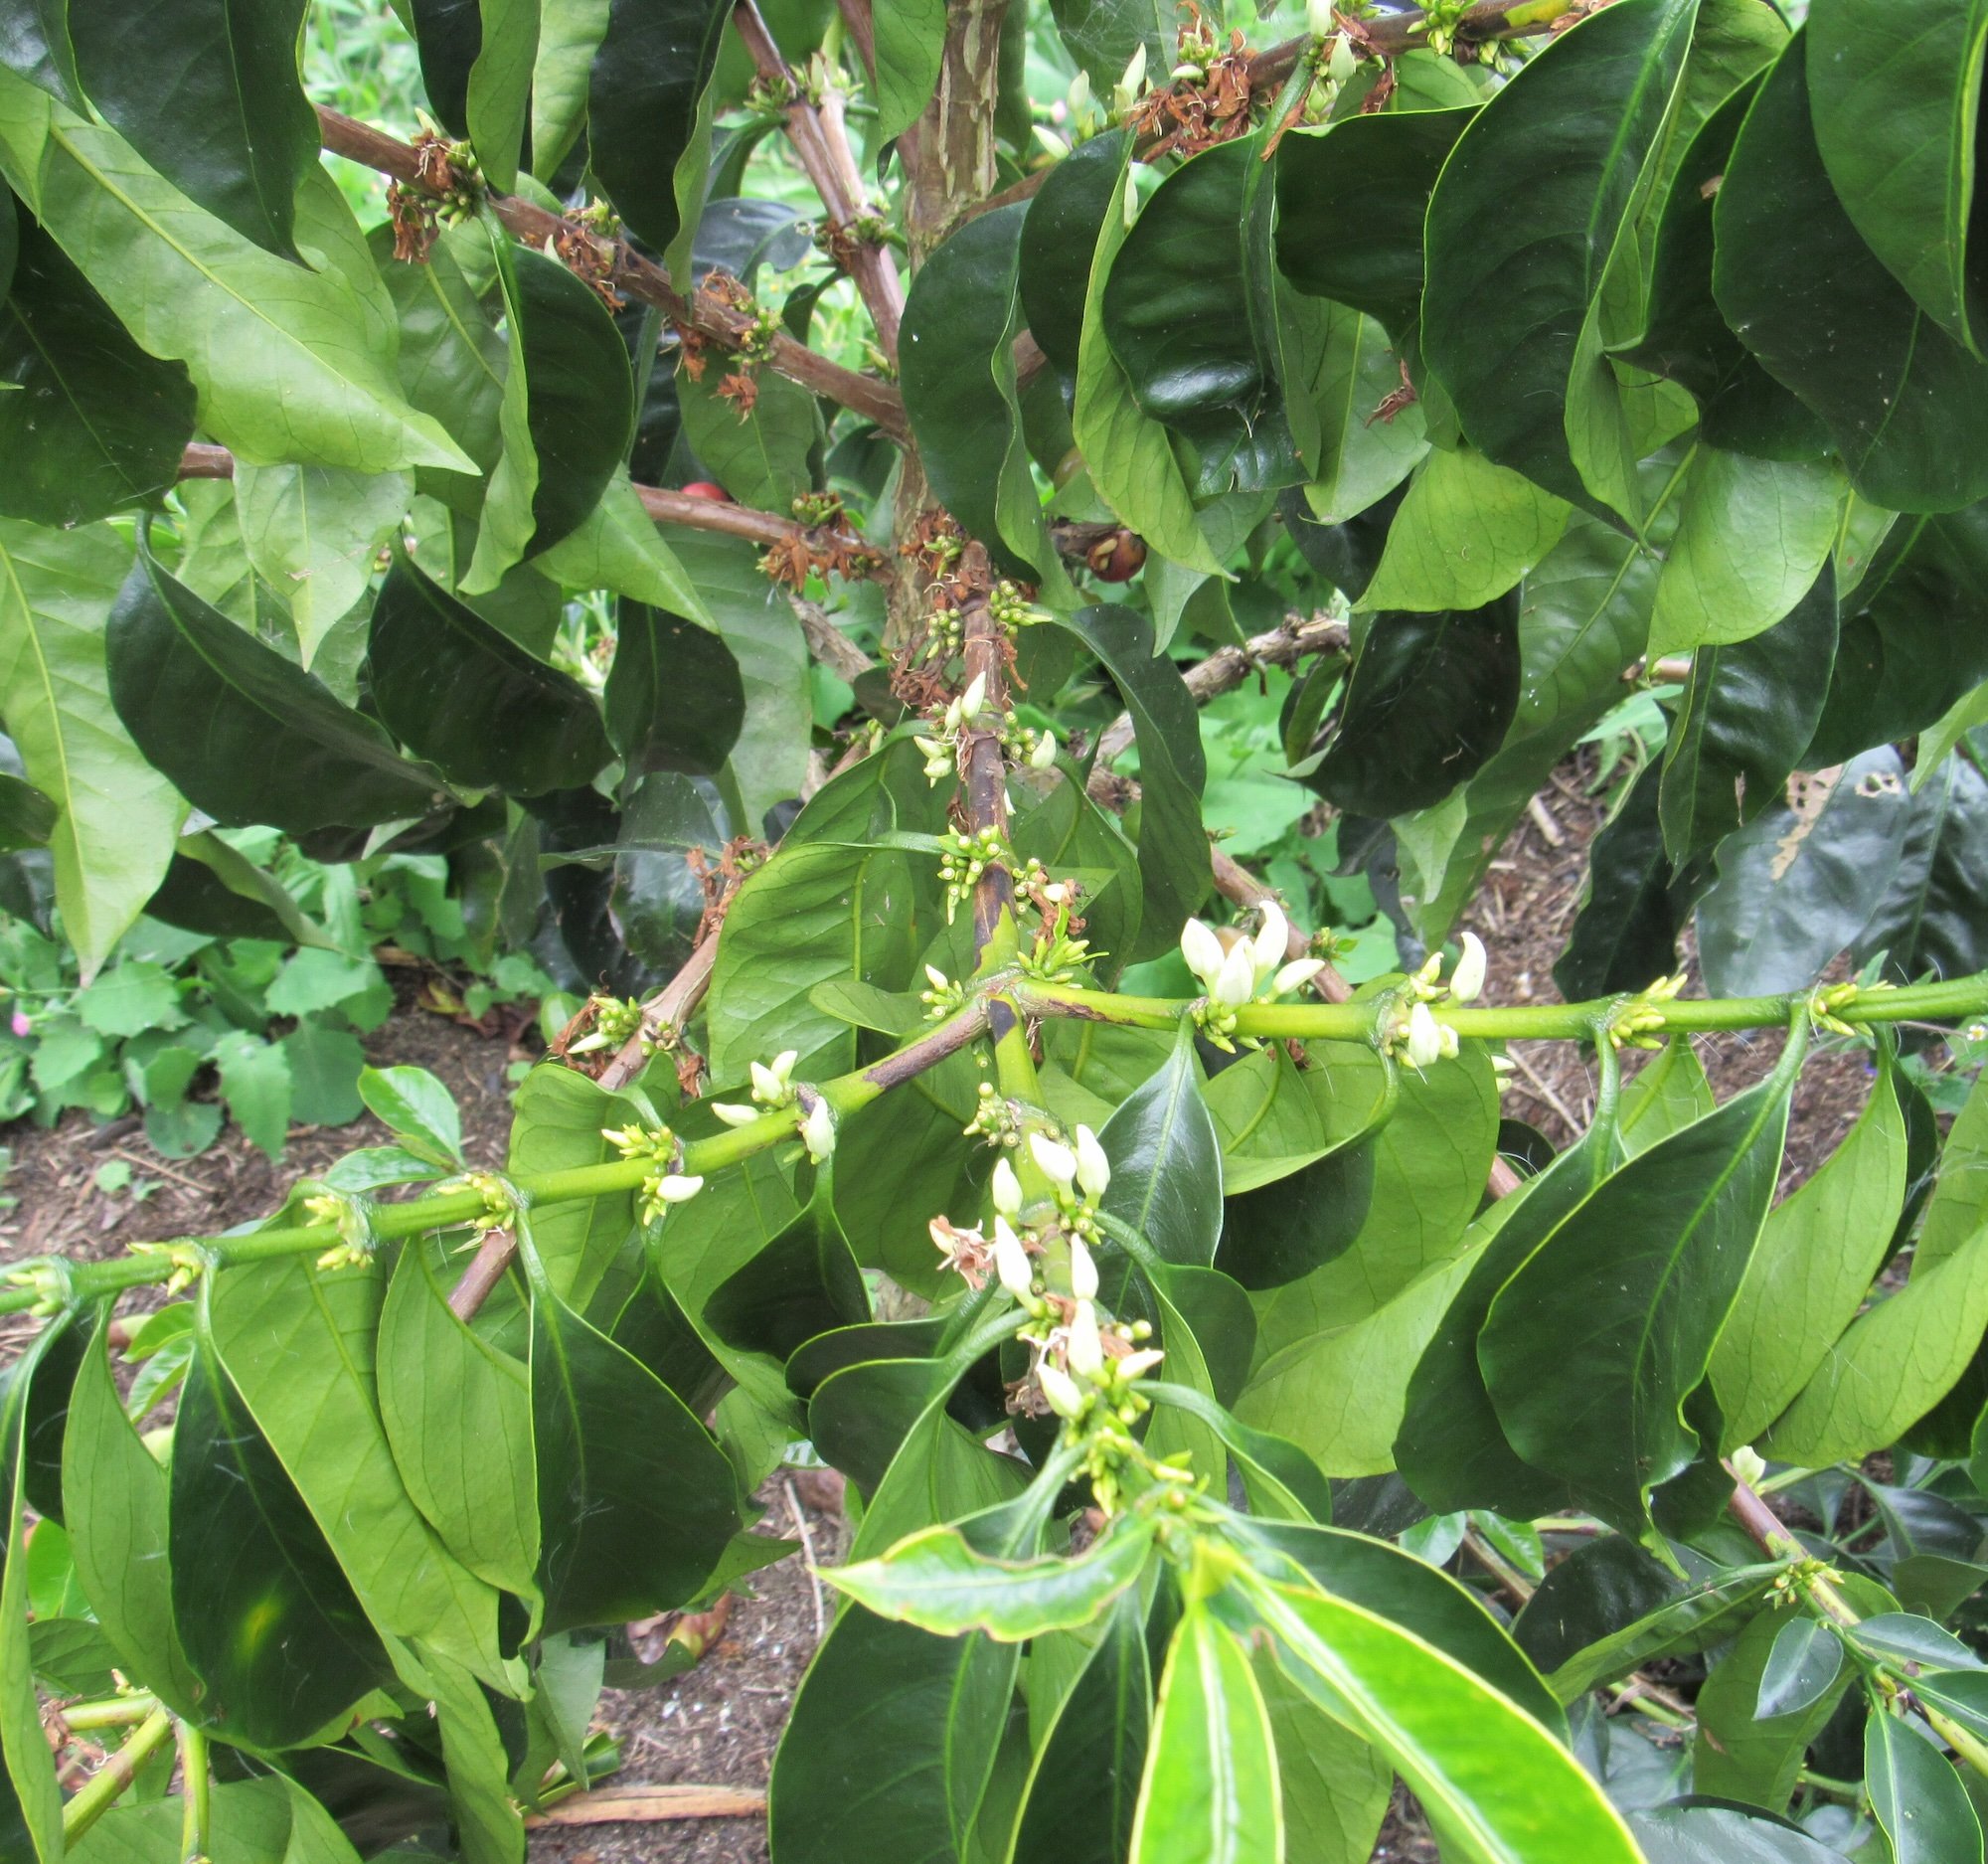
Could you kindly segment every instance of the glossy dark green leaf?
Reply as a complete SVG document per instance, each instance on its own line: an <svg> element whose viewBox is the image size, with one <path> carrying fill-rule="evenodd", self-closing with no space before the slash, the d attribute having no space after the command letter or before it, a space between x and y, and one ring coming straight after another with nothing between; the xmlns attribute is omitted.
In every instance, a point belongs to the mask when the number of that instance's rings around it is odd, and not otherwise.
<svg viewBox="0 0 1988 1864"><path fill-rule="evenodd" d="M198 806L227 826L266 823L294 834L333 825L356 826L424 815L445 797L438 774L401 758L380 726L336 700L320 682L212 608L143 553L124 584L110 616L106 644L111 699L146 759Z"/></svg>
<svg viewBox="0 0 1988 1864"><path fill-rule="evenodd" d="M1695 862L1676 874L1664 846L1659 813L1659 775L1646 768L1591 845L1588 887L1567 946L1554 968L1555 983L1570 1002L1643 988L1675 969L1678 935L1707 877L1705 862Z"/></svg>
<svg viewBox="0 0 1988 1864"><path fill-rule="evenodd" d="M1806 34L1797 34L1771 70L1743 123L1716 199L1714 286L1720 310L1768 374L1798 395L1825 424L1860 494L1897 511L1950 511L1988 495L1988 459L1974 441L1988 416L1988 370L1941 330L1880 263L1843 210L1825 169L1809 122Z"/></svg>
<svg viewBox="0 0 1988 1864"><path fill-rule="evenodd" d="M1737 136L1759 85L1751 81L1741 85L1701 124L1673 175L1655 235L1643 328L1636 339L1613 352L1626 361L1683 385L1699 401L1705 440L1716 446L1776 459L1816 457L1828 446L1827 434L1814 414L1764 371L1730 328L1714 300L1715 203Z"/></svg>
<svg viewBox="0 0 1988 1864"><path fill-rule="evenodd" d="M1068 396L1074 395L1093 255L1106 215L1118 210L1121 201L1125 133L1107 133L1080 143L1068 158L1055 164L1027 210L1019 251L1019 286L1021 306L1029 331L1056 370Z"/></svg>
<svg viewBox="0 0 1988 1864"><path fill-rule="evenodd" d="M1142 1610L1137 1592L1119 1598L1075 1684L1064 1698L1032 1764L1007 1864L1053 1855L1072 1864L1120 1864L1129 1843L1152 1715L1152 1686Z"/></svg>
<svg viewBox="0 0 1988 1864"><path fill-rule="evenodd" d="M1988 945L1980 916L1980 877L1988 860L1988 781L1967 755L1950 756L1912 798L1898 868L1850 949L1860 965L1882 951L1886 954L1886 974L1900 981L1927 974L1956 978L1988 967Z"/></svg>
<svg viewBox="0 0 1988 1864"><path fill-rule="evenodd" d="M1806 987L1853 940L1898 874L1914 804L1906 792L1899 756L1888 745L1798 784L1798 805L1780 803L1724 843L1719 853L1720 877L1699 908L1700 950L1709 989L1726 994L1770 993Z"/></svg>
<svg viewBox="0 0 1988 1864"><path fill-rule="evenodd" d="M796 500L813 490L824 431L820 406L811 391L768 370L758 373L756 394L748 410L720 394L725 379L717 368L708 368L701 380L679 370L678 395L684 440L709 476L742 505L786 516Z"/></svg>
<svg viewBox="0 0 1988 1864"><path fill-rule="evenodd" d="M1772 1636L1772 1644L1760 1677L1755 1717L1763 1720L1809 1707L1824 1695L1842 1667L1842 1642L1830 1625L1804 1614L1782 1623Z"/></svg>
<svg viewBox="0 0 1988 1864"><path fill-rule="evenodd" d="M1818 149L1846 215L1886 267L1944 332L1980 356L1988 336L1981 299L1980 254L1972 247L1979 119L1979 75L1988 34L1988 10L1975 3L1928 8L1911 16L1912 31L1902 33L1900 15L1870 0L1825 0L1810 13L1809 99Z"/></svg>
<svg viewBox="0 0 1988 1864"><path fill-rule="evenodd" d="M536 1251L523 1250L532 1286L531 1400L540 1513L540 1576L547 1631L624 1620L684 1605L696 1597L742 1524L736 1474L710 1433L647 1368L580 1317L557 1295Z"/></svg>
<svg viewBox="0 0 1988 1864"><path fill-rule="evenodd" d="M200 1712L219 1732L268 1749L302 1744L392 1674L385 1649L301 1496L232 1385L204 1328L182 1389L175 1431L168 1532L174 1614L187 1659L206 1685Z"/></svg>
<svg viewBox="0 0 1988 1864"><path fill-rule="evenodd" d="M576 681L532 656L403 558L392 569L372 608L369 654L374 699L384 720L402 741L463 788L499 787L527 795L584 785L613 756L595 702Z"/></svg>
<svg viewBox="0 0 1988 1864"><path fill-rule="evenodd" d="M1565 1477L1584 1503L1626 1532L1643 1533L1648 1492L1719 1446L1702 1443L1683 1418L1683 1404L1705 1377L1715 1341L1736 1297L1774 1190L1802 1038L1791 1038L1775 1074L1709 1116L1628 1161L1557 1228L1495 1297L1478 1346L1486 1384L1507 1438L1525 1461Z"/></svg>
<svg viewBox="0 0 1988 1864"><path fill-rule="evenodd" d="M1154 1403L1187 1412L1213 1431L1241 1473L1253 1510L1265 1516L1309 1523L1328 1523L1332 1514L1331 1485L1315 1463L1300 1447L1284 1438L1243 1425L1212 1398L1196 1389L1151 1379L1145 1388Z"/></svg>
<svg viewBox="0 0 1988 1864"><path fill-rule="evenodd" d="M712 1292L704 1305L703 1319L712 1332L737 1351L767 1355L782 1364L809 1339L834 1328L861 1324L871 1318L867 1286L835 1213L828 1166L823 1165L810 1201L785 1227Z"/></svg>
<svg viewBox="0 0 1988 1864"><path fill-rule="evenodd" d="M470 74L482 42L481 0L410 0L412 23L428 106L435 119L455 138L469 137L468 97Z"/></svg>
<svg viewBox="0 0 1988 1864"><path fill-rule="evenodd" d="M1006 574L1057 580L1063 576L1047 535L1023 437L1011 343L1022 319L1018 282L1022 235L1030 207L1019 203L977 217L951 235L917 272L907 300L901 339L901 376L909 418L933 492L969 534L983 543Z"/></svg>
<svg viewBox="0 0 1988 1864"><path fill-rule="evenodd" d="M729 9L719 0L611 0L605 33L593 58L587 100L590 167L628 228L659 251L670 247L682 225L677 170L687 155L693 155L699 103L714 70Z"/></svg>
<svg viewBox="0 0 1988 1864"><path fill-rule="evenodd" d="M717 774L737 743L746 709L739 662L725 641L710 630L656 608L623 599L618 608L614 659L603 695L608 734L631 771L669 770L702 775Z"/></svg>
<svg viewBox="0 0 1988 1864"><path fill-rule="evenodd" d="M5 1534L4 1580L0 1588L0 1846L26 1864L55 1864L64 1854L63 1801L39 1709L30 1636L30 1553L25 1530L34 1383L47 1353L71 1332L77 1316L60 1315L31 1338L0 1394L0 1436L4 1436Z"/></svg>
<svg viewBox="0 0 1988 1864"><path fill-rule="evenodd" d="M1692 1752L1694 1792L1781 1811L1786 1808L1810 1745L1829 1721L1852 1677L1841 1673L1842 1644L1833 1633L1806 1617L1787 1618L1766 1610L1755 1614L1718 1657L1698 1697L1699 1725ZM1818 1634L1819 1645L1810 1645L1810 1674L1797 1681L1794 1668L1773 1669L1780 1641L1801 1625ZM1776 1695L1767 1694L1770 1672Z"/></svg>
<svg viewBox="0 0 1988 1864"><path fill-rule="evenodd" d="M59 812L53 800L37 787L17 776L0 776L0 850L13 851L31 847L46 847L55 828Z"/></svg>
<svg viewBox="0 0 1988 1864"><path fill-rule="evenodd" d="M1201 800L1207 773L1195 704L1172 660L1155 654L1150 621L1123 605L1084 607L1064 623L1105 664L1132 716L1139 750L1142 793L1137 836L1143 899L1139 939L1124 957L1133 962L1172 947L1180 925L1201 906L1211 887Z"/></svg>
<svg viewBox="0 0 1988 1864"><path fill-rule="evenodd" d="M1801 760L1822 713L1835 656L1838 622L1834 573L1826 563L1817 583L1788 615L1765 632L1736 643L1702 645L1696 652L1667 744L1659 796L1659 812L1667 852L1678 862L1709 848L1781 799L1788 776Z"/></svg>
<svg viewBox="0 0 1988 1864"><path fill-rule="evenodd" d="M897 137L915 121L930 98L940 73L948 22L943 0L905 0L904 4L889 6L874 16L876 84L878 118L875 133L881 141Z"/></svg>
<svg viewBox="0 0 1988 1864"><path fill-rule="evenodd" d="M1960 1671L1925 1671L1913 1679L1911 1686L1915 1696L1957 1722L1978 1737L1988 1737L1988 1676L1978 1669Z"/></svg>
<svg viewBox="0 0 1988 1864"><path fill-rule="evenodd" d="M1283 1286L1330 1263L1351 1247L1365 1223L1374 1193L1375 1163L1373 1148L1358 1142L1344 1145L1265 1185L1226 1197L1219 1263L1223 1270L1252 1291Z"/></svg>
<svg viewBox="0 0 1988 1864"><path fill-rule="evenodd" d="M1613 1055L1604 1060L1603 1084L1592 1124L1546 1169L1478 1221L1491 1234L1415 1366L1396 1446L1397 1466L1415 1493L1438 1513L1479 1507L1519 1519L1547 1513L1567 1503L1567 1485L1523 1460L1507 1441L1478 1361L1478 1340L1498 1292L1567 1217L1596 1188L1615 1162Z"/></svg>
<svg viewBox="0 0 1988 1864"><path fill-rule="evenodd" d="M316 115L302 88L296 48L305 6L298 0L242 8L188 0L165 6L108 2L69 8L69 35L82 85L100 114L156 169L197 204L269 252L294 258L295 196L305 173L316 161L320 135Z"/></svg>
<svg viewBox="0 0 1988 1864"><path fill-rule="evenodd" d="M1864 1752L1866 1784L1874 1815L1890 1843L1895 1864L1981 1864L1984 1840L1977 1815L1952 1762L1886 1707L1874 1707L1865 1727Z"/></svg>
<svg viewBox="0 0 1988 1864"><path fill-rule="evenodd" d="M1462 132L1430 200L1421 330L1422 355L1448 392L1466 434L1482 452L1577 504L1591 501L1569 441L1574 413L1570 401L1585 327L1595 314L1604 273L1665 120L1684 66L1697 0L1621 0L1558 39L1505 85ZM1511 176L1522 167L1532 179L1515 194Z"/></svg>
<svg viewBox="0 0 1988 1864"><path fill-rule="evenodd" d="M1222 1230L1222 1173L1219 1143L1212 1118L1201 1096L1193 1045L1184 1033L1166 1064L1122 1102L1100 1130L1099 1141L1111 1163L1111 1178L1099 1208L1137 1232L1163 1262L1207 1268L1213 1261Z"/></svg>
<svg viewBox="0 0 1988 1864"><path fill-rule="evenodd" d="M1185 437L1199 455L1198 493L1274 489L1305 477L1285 408L1285 393L1302 393L1303 383L1285 384L1273 254L1274 186L1255 137L1221 144L1188 160L1154 191L1112 261L1103 295L1103 328L1141 409Z"/></svg>
<svg viewBox="0 0 1988 1864"><path fill-rule="evenodd" d="M0 486L0 512L51 526L72 527L132 506L153 503L176 481L183 446L193 433L196 398L184 367L145 355L60 248L23 215L18 262L0 316L0 378L20 392L0 395L0 444L11 464Z"/></svg>
<svg viewBox="0 0 1988 1864"><path fill-rule="evenodd" d="M472 563L461 587L471 594L492 592L513 565L574 535L595 509L624 461L634 429L633 380L626 346L610 315L589 287L556 258L514 244L500 229L491 235L508 326L509 364L499 413L503 451L489 477Z"/></svg>
<svg viewBox="0 0 1988 1864"><path fill-rule="evenodd" d="M1064 44L1099 94L1108 94L1138 51L1146 51L1145 67L1150 78L1166 67L1166 55L1174 49L1177 20L1161 0L1051 0L1050 10Z"/></svg>
<svg viewBox="0 0 1988 1864"><path fill-rule="evenodd" d="M1384 817L1425 807L1441 800L1482 765L1504 739L1518 706L1520 677L1519 598L1515 592L1475 610L1432 613L1391 612L1372 615L1325 756L1305 781L1344 811Z"/></svg>
<svg viewBox="0 0 1988 1864"><path fill-rule="evenodd" d="M5 0L0 6L0 67L14 73L76 109L82 104L68 29L68 0Z"/></svg>
<svg viewBox="0 0 1988 1864"><path fill-rule="evenodd" d="M1278 144L1276 256L1280 269L1297 289L1356 307L1381 321L1398 339L1412 329L1420 312L1423 278L1423 232L1429 198L1446 159L1477 110L1467 107L1355 114L1322 131L1288 132Z"/></svg>

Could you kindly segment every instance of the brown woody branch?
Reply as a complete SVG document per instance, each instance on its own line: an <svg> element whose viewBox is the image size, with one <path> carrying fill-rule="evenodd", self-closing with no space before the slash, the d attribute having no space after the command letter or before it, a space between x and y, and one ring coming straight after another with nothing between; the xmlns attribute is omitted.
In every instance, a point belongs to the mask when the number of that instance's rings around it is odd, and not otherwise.
<svg viewBox="0 0 1988 1864"><path fill-rule="evenodd" d="M606 281L621 292L658 308L672 321L735 351L758 334L752 315L701 291L693 302L676 293L664 269L621 241L605 242L592 232L521 198L491 191L486 199L499 220L516 238L535 248L577 241L609 256ZM765 346L765 362L771 369L873 422L897 439L909 436L902 397L890 384L837 364L779 330ZM321 143L325 149L395 178L406 187L432 194L420 175L418 153L411 144L319 104Z"/></svg>
<svg viewBox="0 0 1988 1864"><path fill-rule="evenodd" d="M867 197L847 133L843 96L830 90L818 106L805 93L774 43L754 0L737 0L732 21L761 78L784 88L790 97L784 112L788 135L800 164L821 201L829 221L831 254L848 269L872 317L881 351L895 365L905 298L904 285L890 251L858 229L867 209Z"/></svg>
<svg viewBox="0 0 1988 1864"><path fill-rule="evenodd" d="M1463 13L1453 29L1453 46L1470 49L1503 40L1550 34L1607 0L1481 0ZM1354 47L1371 56L1390 58L1427 47L1428 15L1421 10L1408 10L1351 22ZM1249 59L1248 76L1251 93L1279 88L1295 69L1299 57L1313 42L1307 35L1268 48Z"/></svg>

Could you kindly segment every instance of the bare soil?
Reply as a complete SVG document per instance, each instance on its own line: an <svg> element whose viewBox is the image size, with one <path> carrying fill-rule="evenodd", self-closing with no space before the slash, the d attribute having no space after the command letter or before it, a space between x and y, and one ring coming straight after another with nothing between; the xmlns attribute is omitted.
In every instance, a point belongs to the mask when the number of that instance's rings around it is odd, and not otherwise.
<svg viewBox="0 0 1988 1864"><path fill-rule="evenodd" d="M20 1201L0 1225L0 1263L56 1250L83 1260L109 1257L141 1239L214 1232L271 1210L292 1180L355 1146L385 1138L370 1117L347 1129L295 1129L284 1162L275 1166L231 1127L213 1150L190 1162L157 1159L134 1120L96 1129L75 1112L48 1132L22 1124L1 1135L14 1151L6 1189ZM750 1598L738 1599L722 1635L694 1670L653 1690L605 1694L598 1723L622 1741L622 1765L611 1785L692 1783L763 1790L794 1694L818 1640L827 1606L798 1556L753 1575ZM1565 765L1539 803L1559 845L1529 816L1511 836L1469 918L1492 953L1488 1001L1559 1000L1550 975L1574 914L1587 843L1603 818L1602 803L1583 794L1581 772ZM472 1160L500 1163L509 1116L505 1071L517 1053L508 1043L406 1006L366 1044L375 1063L415 1063L434 1071L457 1095ZM763 1864L768 1855L761 1815L539 1827L531 1838L532 1864ZM1821 1056L1803 1073L1794 1107L1784 1176L1790 1184L1809 1174L1847 1130L1865 1096L1869 1071L1855 1052ZM1505 1105L1563 1144L1593 1109L1592 1066L1572 1043L1516 1044L1522 1064ZM843 1549L844 1524L833 1480L777 1475L758 1498L768 1509L760 1531L797 1539L797 1512L818 1562L831 1563ZM1722 1100L1769 1068L1778 1043L1771 1035L1711 1040L1700 1051ZM1400 1793L1374 1855L1377 1864L1434 1864L1437 1854L1413 1801ZM116 1156L159 1187L144 1203L95 1190L94 1172ZM0 1332L0 1359L9 1356L10 1335Z"/></svg>

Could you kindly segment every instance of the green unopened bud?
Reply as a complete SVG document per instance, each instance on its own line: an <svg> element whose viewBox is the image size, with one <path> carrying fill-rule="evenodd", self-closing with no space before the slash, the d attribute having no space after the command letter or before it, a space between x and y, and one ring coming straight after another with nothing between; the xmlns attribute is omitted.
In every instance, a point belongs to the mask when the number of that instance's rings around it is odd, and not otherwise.
<svg viewBox="0 0 1988 1864"><path fill-rule="evenodd" d="M1039 737L1029 756L1029 763L1035 770L1046 771L1054 767L1058 751L1058 743L1053 732L1045 730Z"/></svg>
<svg viewBox="0 0 1988 1864"><path fill-rule="evenodd" d="M1732 1452L1728 1460L1732 1471L1737 1480L1749 1488L1756 1488L1767 1472L1765 1461L1750 1445L1742 1445Z"/></svg>

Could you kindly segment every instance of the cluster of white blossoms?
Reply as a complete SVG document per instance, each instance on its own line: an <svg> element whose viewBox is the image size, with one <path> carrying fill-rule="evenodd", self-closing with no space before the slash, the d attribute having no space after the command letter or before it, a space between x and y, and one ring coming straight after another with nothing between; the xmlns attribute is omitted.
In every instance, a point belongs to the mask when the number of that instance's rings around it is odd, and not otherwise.
<svg viewBox="0 0 1988 1864"><path fill-rule="evenodd" d="M985 673L975 675L963 691L944 705L929 721L931 733L914 737L914 744L926 759L922 770L932 785L957 772L962 732L981 728L982 715L987 712ZM1038 771L1054 767L1058 747L1053 731L1035 732L1017 725L1011 712L994 721L1004 743Z"/></svg>
<svg viewBox="0 0 1988 1864"><path fill-rule="evenodd" d="M1186 921L1180 942L1184 959L1207 993L1191 1012L1204 1034L1220 1048L1233 1052L1237 1010L1252 1003L1272 1001L1307 984L1325 967L1323 958L1287 959L1289 929L1284 914L1274 902L1263 903L1260 927L1253 935L1237 935L1225 946L1223 936L1197 918Z"/></svg>
<svg viewBox="0 0 1988 1864"><path fill-rule="evenodd" d="M1430 1005L1444 998L1463 1004L1480 995L1486 976L1486 951L1479 936L1467 931L1461 934L1461 952L1446 984L1441 979L1441 952L1434 952L1408 979L1397 1003L1394 1019L1383 1037L1383 1047L1420 1071L1459 1054L1459 1042L1455 1029L1437 1022Z"/></svg>
<svg viewBox="0 0 1988 1864"><path fill-rule="evenodd" d="M819 1165L833 1153L836 1140L836 1116L825 1096L805 1084L796 1084L791 1078L799 1053L791 1049L779 1053L769 1065L754 1061L749 1064L750 1103L713 1101L712 1110L725 1124L736 1127L747 1125L770 1114L791 1110L811 1161Z"/></svg>
<svg viewBox="0 0 1988 1864"><path fill-rule="evenodd" d="M704 1188L704 1177L681 1172L682 1148L669 1126L646 1128L633 1124L620 1129L602 1129L604 1137L614 1144L624 1159L647 1158L652 1167L641 1183L638 1194L638 1213L643 1223L659 1222L671 1207L690 1201Z"/></svg>

